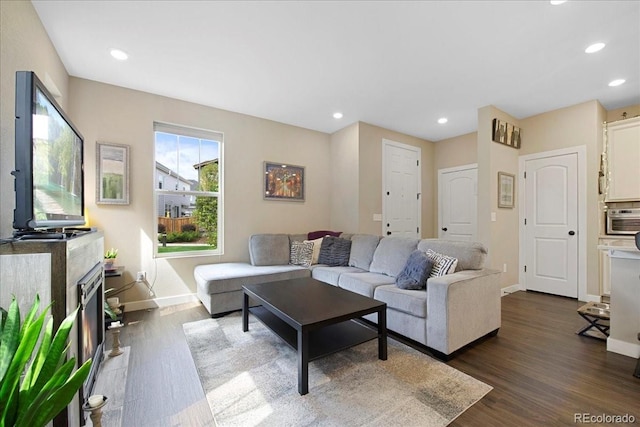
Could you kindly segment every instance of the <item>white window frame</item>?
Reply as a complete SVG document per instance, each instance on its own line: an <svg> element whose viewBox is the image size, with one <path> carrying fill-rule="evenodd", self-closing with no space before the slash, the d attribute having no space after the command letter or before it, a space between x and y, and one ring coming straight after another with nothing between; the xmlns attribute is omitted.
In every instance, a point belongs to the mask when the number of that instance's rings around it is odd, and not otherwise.
<svg viewBox="0 0 640 427"><path fill-rule="evenodd" d="M154 142L154 152L152 169L153 171L153 227L154 231L153 246L154 258L171 258L198 257L224 254L224 163L223 159L224 147L224 133L219 131L215 131L162 122L154 122L153 126ZM156 132L161 132L202 139L213 140L219 142L218 159L218 191L214 192L167 190L166 187L161 189L157 188L156 183L156 141L155 136ZM210 250L202 250L160 253L158 251L160 244L156 238L158 225L157 215L158 209L158 196L162 194L194 196L203 196L218 197L218 234L217 232L218 241L217 248Z"/></svg>

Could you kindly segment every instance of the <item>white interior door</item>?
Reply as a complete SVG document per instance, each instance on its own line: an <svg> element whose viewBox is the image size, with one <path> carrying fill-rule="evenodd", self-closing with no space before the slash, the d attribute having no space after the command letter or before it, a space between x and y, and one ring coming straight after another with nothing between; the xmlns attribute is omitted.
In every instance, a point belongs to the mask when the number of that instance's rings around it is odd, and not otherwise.
<svg viewBox="0 0 640 427"><path fill-rule="evenodd" d="M439 170L438 189L439 223L438 237L451 240L477 241L477 165L469 165L464 167Z"/></svg>
<svg viewBox="0 0 640 427"><path fill-rule="evenodd" d="M391 141L383 140L383 235L414 237L420 237L420 198L421 178L419 161L421 154L420 148Z"/></svg>
<svg viewBox="0 0 640 427"><path fill-rule="evenodd" d="M525 161L525 265L526 289L558 295L577 298L578 292L578 183L577 153L561 155Z"/></svg>

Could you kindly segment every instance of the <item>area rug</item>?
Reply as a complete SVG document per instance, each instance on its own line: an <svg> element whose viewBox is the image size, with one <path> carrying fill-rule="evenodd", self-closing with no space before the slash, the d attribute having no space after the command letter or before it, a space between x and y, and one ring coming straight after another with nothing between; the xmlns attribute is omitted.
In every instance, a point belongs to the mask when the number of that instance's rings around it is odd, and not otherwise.
<svg viewBox="0 0 640 427"><path fill-rule="evenodd" d="M415 426L445 426L489 392L492 387L393 339L388 339L388 360L382 361L377 358L377 340L371 341L309 363L309 394L301 396L297 393L297 353L251 315L248 333L242 332L241 314L235 313L222 318L203 320L184 324L183 329L208 402L218 426L387 426L392 425Z"/></svg>

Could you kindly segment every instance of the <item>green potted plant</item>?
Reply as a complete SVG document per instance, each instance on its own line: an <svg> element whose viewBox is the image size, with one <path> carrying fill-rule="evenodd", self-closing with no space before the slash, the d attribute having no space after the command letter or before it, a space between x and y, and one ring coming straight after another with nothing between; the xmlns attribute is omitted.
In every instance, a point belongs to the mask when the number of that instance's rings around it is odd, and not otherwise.
<svg viewBox="0 0 640 427"><path fill-rule="evenodd" d="M114 264L118 254L118 249L112 248L108 250L107 250L104 257L105 258L104 265L105 269L109 270L114 268Z"/></svg>
<svg viewBox="0 0 640 427"><path fill-rule="evenodd" d="M0 307L0 426L44 426L48 423L70 403L88 376L92 361L88 360L74 372L75 358L66 359L68 344L68 337L76 318L78 308L63 321L54 336L52 317L45 325L45 318L50 306L47 306L41 314L37 315L40 302L37 294L34 303L21 325L19 308L14 296L8 311Z"/></svg>

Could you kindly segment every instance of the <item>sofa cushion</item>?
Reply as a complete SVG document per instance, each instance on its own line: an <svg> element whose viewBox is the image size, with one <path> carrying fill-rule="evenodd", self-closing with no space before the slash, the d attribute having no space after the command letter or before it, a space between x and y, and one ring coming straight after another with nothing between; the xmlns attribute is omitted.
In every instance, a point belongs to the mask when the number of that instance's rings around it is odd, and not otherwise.
<svg viewBox="0 0 640 427"><path fill-rule="evenodd" d="M375 289L374 296L375 299L386 303L388 308L410 314L421 318L425 318L427 314L426 309L427 292L424 290L410 290L400 289L395 286L380 286Z"/></svg>
<svg viewBox="0 0 640 427"><path fill-rule="evenodd" d="M356 234L351 237L352 242L349 262L349 266L360 268L360 269L369 270L374 254L380 240L380 236Z"/></svg>
<svg viewBox="0 0 640 427"><path fill-rule="evenodd" d="M360 273L345 273L340 275L338 285L341 288L364 295L369 297L373 297L374 291L378 286L385 285L394 284L395 278L381 274L366 272Z"/></svg>
<svg viewBox="0 0 640 427"><path fill-rule="evenodd" d="M249 249L251 264L255 266L286 265L289 264L290 250L289 236L286 234L255 234L250 237L249 242Z"/></svg>
<svg viewBox="0 0 640 427"><path fill-rule="evenodd" d="M432 260L433 264L429 277L440 277L449 274L454 273L458 262L456 258L441 254L428 249L426 253L427 257Z"/></svg>
<svg viewBox="0 0 640 427"><path fill-rule="evenodd" d="M366 271L355 267L345 266L339 266L333 267L322 265L318 265L312 268L312 277L323 282L336 286L338 285L340 276L345 273L361 273Z"/></svg>
<svg viewBox="0 0 640 427"><path fill-rule="evenodd" d="M306 239L310 240L313 240L327 236L339 237L341 234L341 232L329 231L322 230L318 231L309 232Z"/></svg>
<svg viewBox="0 0 640 427"><path fill-rule="evenodd" d="M294 265L298 265L307 267L311 266L314 246L312 242L294 242L291 244L290 257L290 264Z"/></svg>
<svg viewBox="0 0 640 427"><path fill-rule="evenodd" d="M194 268L194 277L199 288L208 294L213 294L237 291L241 290L243 285L305 277L309 277L310 273L309 269L303 267L290 265L270 266L254 266L247 263L222 263L218 264L211 264L199 265Z"/></svg>
<svg viewBox="0 0 640 427"><path fill-rule="evenodd" d="M382 273L395 278L402 270L409 256L416 248L419 240L414 238L400 237L383 237L380 241L375 251L369 270L374 273Z"/></svg>
<svg viewBox="0 0 640 427"><path fill-rule="evenodd" d="M480 270L484 267L484 263L488 252L485 246L478 242L455 241L438 239L422 239L417 248L425 252L429 249L458 259L458 264L455 271L468 270Z"/></svg>
<svg viewBox="0 0 640 427"><path fill-rule="evenodd" d="M396 278L396 286L402 289L424 289L428 278L432 270L434 263L431 258L427 256L427 254L419 250L415 250L410 255L403 269Z"/></svg>
<svg viewBox="0 0 640 427"><path fill-rule="evenodd" d="M329 266L348 266L351 247L351 241L349 240L331 236L327 236L323 238L320 250L318 261L319 264L325 264Z"/></svg>

